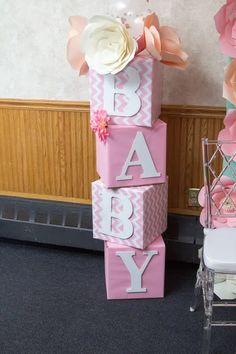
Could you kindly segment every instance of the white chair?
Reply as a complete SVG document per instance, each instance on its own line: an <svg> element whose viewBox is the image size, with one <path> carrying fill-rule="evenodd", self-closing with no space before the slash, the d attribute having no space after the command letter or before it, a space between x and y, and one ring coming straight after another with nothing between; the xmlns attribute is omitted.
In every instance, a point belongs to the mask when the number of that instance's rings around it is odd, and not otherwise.
<svg viewBox="0 0 236 354"><path fill-rule="evenodd" d="M195 297L192 305L190 311L195 311L199 305L201 292L202 289L204 304L204 320L203 353L210 353L211 331L212 326L236 326L236 321L213 321L213 307L225 307L236 306L236 303L229 301L214 301L214 289L215 281L219 275L226 274L236 274L236 162L236 142L230 142L210 141L204 138L202 142L203 152L204 186L205 198L205 205L201 215L201 221L205 223L203 248L200 251L200 265L197 274L197 280L195 286ZM228 152L234 147L234 152L230 156Z"/></svg>

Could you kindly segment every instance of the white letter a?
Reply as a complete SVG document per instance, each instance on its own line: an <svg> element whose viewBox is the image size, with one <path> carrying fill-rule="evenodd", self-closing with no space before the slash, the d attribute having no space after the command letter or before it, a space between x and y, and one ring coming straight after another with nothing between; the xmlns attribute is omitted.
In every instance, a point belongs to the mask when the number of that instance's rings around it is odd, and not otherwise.
<svg viewBox="0 0 236 354"><path fill-rule="evenodd" d="M131 166L136 166L141 165L143 169L143 173L139 176L142 178L160 177L161 174L157 171L154 164L150 153L144 137L142 132L137 132L137 133L132 145L125 163L123 166L122 170L121 175L116 177L116 181L129 180L133 178L133 176L131 175L126 175L128 167ZM135 152L136 152L137 155L139 160L133 161L132 162L132 158Z"/></svg>

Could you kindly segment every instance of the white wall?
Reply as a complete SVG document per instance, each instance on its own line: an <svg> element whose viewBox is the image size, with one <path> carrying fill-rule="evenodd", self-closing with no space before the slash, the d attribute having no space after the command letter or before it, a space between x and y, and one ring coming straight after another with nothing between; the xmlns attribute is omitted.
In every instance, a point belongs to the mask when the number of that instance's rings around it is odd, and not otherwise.
<svg viewBox="0 0 236 354"><path fill-rule="evenodd" d="M71 69L66 59L66 47L68 28L68 16L73 15L83 15L89 17L95 14L107 13L108 0L101 1L97 0L0 0L0 94L0 98L52 99L69 100L88 100L88 77L78 78L76 72ZM218 35L215 29L213 17L217 10L224 4L226 0L156 0L154 9L158 14L162 24L167 24L175 27L182 40L184 48L190 56L191 64L186 72L181 72L165 66L164 77L163 103L168 104L211 105L223 106L222 92L223 72L226 59L220 52L218 44Z"/></svg>

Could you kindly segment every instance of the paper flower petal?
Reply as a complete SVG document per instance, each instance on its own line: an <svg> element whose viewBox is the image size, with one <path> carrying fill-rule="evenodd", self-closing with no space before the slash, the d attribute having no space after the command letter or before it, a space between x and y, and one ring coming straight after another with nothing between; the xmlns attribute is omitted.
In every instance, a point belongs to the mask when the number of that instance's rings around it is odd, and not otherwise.
<svg viewBox="0 0 236 354"><path fill-rule="evenodd" d="M236 141L236 109L232 109L227 112L227 113L224 119L224 122L225 128L220 131L218 136L218 140L221 141ZM236 150L236 145L230 144L222 144L222 149L225 154L229 156L233 156Z"/></svg>
<svg viewBox="0 0 236 354"><path fill-rule="evenodd" d="M226 68L225 72L225 76L223 86L223 97L227 99L229 101L234 105L236 105L236 59L234 59Z"/></svg>
<svg viewBox="0 0 236 354"><path fill-rule="evenodd" d="M157 15L154 12L149 15L147 15L144 19L144 27L149 28L152 26L154 26L158 31L159 27L159 20Z"/></svg>
<svg viewBox="0 0 236 354"><path fill-rule="evenodd" d="M154 58L158 60L161 60L161 45L159 33L155 27L153 26L152 26L149 28L145 27L144 31L145 35L146 45L146 49L152 56Z"/></svg>
<svg viewBox="0 0 236 354"><path fill-rule="evenodd" d="M83 53L81 49L81 35L87 23L87 19L83 17L79 16L73 16L69 18L70 27L69 34L69 39L67 45L67 58L69 62L74 69L79 71L79 75L83 75L87 73L88 71L88 66L85 60L84 54Z"/></svg>
<svg viewBox="0 0 236 354"><path fill-rule="evenodd" d="M220 47L223 53L229 56L236 58L236 34L235 36L236 28L236 1L234 0L228 0L226 4L222 6L215 16L215 18L214 16L216 28L220 35Z"/></svg>
<svg viewBox="0 0 236 354"><path fill-rule="evenodd" d="M162 51L161 54L162 57L161 62L165 64L173 67L180 70L185 70L189 64L187 60L188 59L188 55L186 53L179 49L171 52L166 51Z"/></svg>
<svg viewBox="0 0 236 354"><path fill-rule="evenodd" d="M217 29L218 33L222 33L223 29L224 31L225 23L226 9L226 5L223 5L220 9L216 14L214 17L216 29Z"/></svg>
<svg viewBox="0 0 236 354"><path fill-rule="evenodd" d="M181 43L180 39L176 32L172 27L166 26L161 26L159 29L160 34L162 42L163 41L167 41L165 40L172 41L176 46L180 47Z"/></svg>

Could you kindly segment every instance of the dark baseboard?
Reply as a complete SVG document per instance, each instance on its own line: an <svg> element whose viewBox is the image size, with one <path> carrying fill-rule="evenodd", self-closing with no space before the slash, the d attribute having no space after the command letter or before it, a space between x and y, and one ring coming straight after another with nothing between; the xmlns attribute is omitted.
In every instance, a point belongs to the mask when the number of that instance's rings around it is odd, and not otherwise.
<svg viewBox="0 0 236 354"><path fill-rule="evenodd" d="M5 197L0 197L0 238L5 239L31 242L43 244L72 247L96 251L103 251L103 241L93 239L92 230L92 206L57 202ZM201 246L203 233L197 217L193 216L184 216L170 214L168 217L168 228L163 236L166 244L167 255L167 259L194 263L198 263L198 250Z"/></svg>

